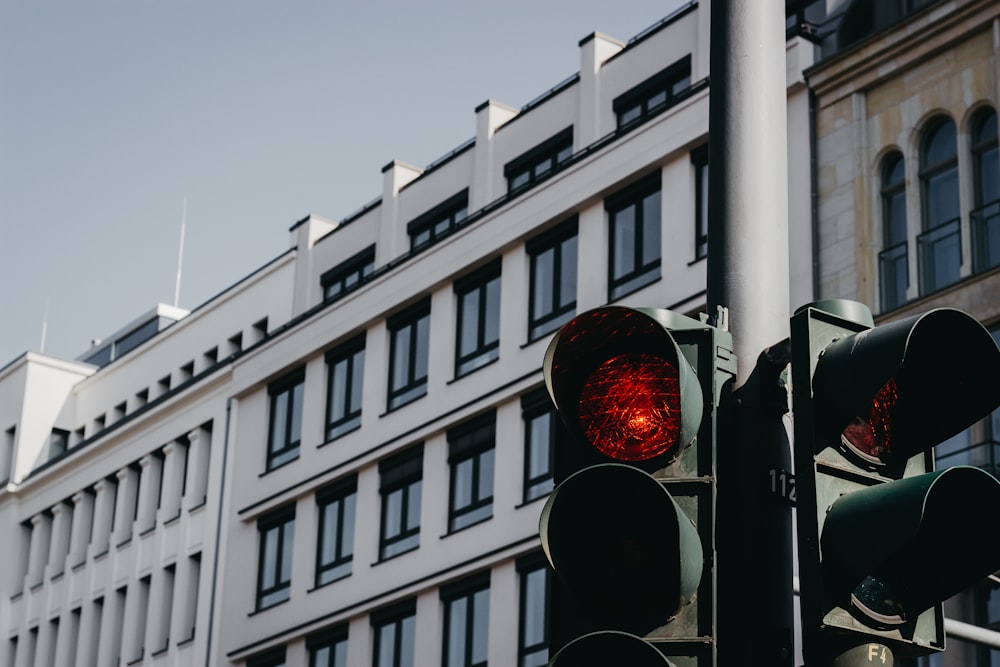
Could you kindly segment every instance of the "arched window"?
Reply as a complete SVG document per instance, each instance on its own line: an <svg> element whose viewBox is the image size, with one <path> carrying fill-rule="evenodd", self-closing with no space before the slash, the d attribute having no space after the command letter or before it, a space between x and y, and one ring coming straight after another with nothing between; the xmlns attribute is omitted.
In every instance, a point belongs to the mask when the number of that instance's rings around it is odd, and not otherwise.
<svg viewBox="0 0 1000 667"><path fill-rule="evenodd" d="M881 172L881 191L883 238L883 249L879 256L882 311L887 311L905 303L908 280L907 226L905 202L905 180L904 163L901 153L893 152L884 159Z"/></svg>
<svg viewBox="0 0 1000 667"><path fill-rule="evenodd" d="M931 293L957 281L961 264L959 191L956 130L954 122L947 118L940 118L929 124L920 150L920 174L923 211L923 233L918 237L919 267L921 295Z"/></svg>
<svg viewBox="0 0 1000 667"><path fill-rule="evenodd" d="M971 145L974 181L975 208L972 212L970 221L972 230L973 260L973 271L977 273L987 270L1000 264L1000 151L998 151L998 128L997 113L992 109L981 110L973 120L971 131Z"/></svg>

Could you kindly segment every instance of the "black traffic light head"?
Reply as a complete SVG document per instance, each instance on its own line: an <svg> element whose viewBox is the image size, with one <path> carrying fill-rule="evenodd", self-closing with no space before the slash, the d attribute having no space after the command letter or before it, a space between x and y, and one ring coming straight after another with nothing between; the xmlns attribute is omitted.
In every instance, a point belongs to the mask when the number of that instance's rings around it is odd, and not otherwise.
<svg viewBox="0 0 1000 667"><path fill-rule="evenodd" d="M586 592L575 597L580 614L593 629L617 630L643 635L669 622L683 606L691 601L701 580L703 559L702 545L697 530L661 483L639 469L619 464L609 464L583 469L561 483L548 499L541 515L540 535L543 548L556 573L568 589Z"/></svg>
<svg viewBox="0 0 1000 667"><path fill-rule="evenodd" d="M1000 512L1000 482L983 470L963 466L934 472L933 446L966 429L1000 405L1000 350L985 327L961 311L941 309L873 328L869 317L859 317L860 303L828 302L801 309L792 319L792 356L801 602L805 661L824 662L866 641L876 641L903 655L920 655L944 648L942 601L1000 568L1000 537L980 520Z"/></svg>
<svg viewBox="0 0 1000 667"><path fill-rule="evenodd" d="M663 467L675 459L695 438L702 421L704 397L696 374L666 327L688 318L665 311L611 306L592 310L576 317L555 335L546 352L544 362L545 379L551 396L573 438L592 445L597 462L612 460L629 463L650 471Z"/></svg>
<svg viewBox="0 0 1000 667"><path fill-rule="evenodd" d="M674 667L672 663L655 648L637 637L626 633L610 631L589 634L572 641L557 653L549 663L549 667L617 667L625 665L629 667Z"/></svg>

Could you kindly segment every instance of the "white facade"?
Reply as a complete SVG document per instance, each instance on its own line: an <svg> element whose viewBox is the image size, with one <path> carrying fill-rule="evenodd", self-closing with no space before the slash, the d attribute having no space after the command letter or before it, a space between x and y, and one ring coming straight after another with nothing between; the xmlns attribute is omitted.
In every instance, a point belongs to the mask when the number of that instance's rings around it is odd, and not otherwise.
<svg viewBox="0 0 1000 667"><path fill-rule="evenodd" d="M289 251L103 368L27 354L0 370L0 429L9 429L0 454L13 461L6 490L0 491L0 534L9 535L18 566L5 568L0 599L0 664L36 665L189 664L306 665L326 657L319 640L346 639L347 665L382 665L393 629L404 641L392 650L417 655L417 665L436 665L463 643L455 632L463 608L468 664L518 665L523 636L526 580L539 550L537 529L544 494L527 494L529 422L539 414L528 399L542 388L541 362L552 330L538 334L544 294L568 306L560 318L611 302L696 313L703 308L706 264L697 240L699 154L708 141L708 5L692 3L627 44L595 33L580 42L580 73L521 110L490 100L476 110L476 137L425 170L394 161L383 170L383 197L338 223L313 215L292 226ZM813 47L797 38L788 42L789 146L792 306L812 300L807 92L800 72L812 62ZM46 462L52 429L69 432L68 451ZM569 264L553 279L542 256L557 245ZM335 529L333 507L351 537L320 543ZM329 407L332 380L335 403L347 396L347 417ZM338 384L339 372L359 374L361 384ZM637 102L640 120L625 122ZM413 250L422 232L432 238ZM635 234L649 241L627 246ZM657 218L656 233L642 224Z"/></svg>

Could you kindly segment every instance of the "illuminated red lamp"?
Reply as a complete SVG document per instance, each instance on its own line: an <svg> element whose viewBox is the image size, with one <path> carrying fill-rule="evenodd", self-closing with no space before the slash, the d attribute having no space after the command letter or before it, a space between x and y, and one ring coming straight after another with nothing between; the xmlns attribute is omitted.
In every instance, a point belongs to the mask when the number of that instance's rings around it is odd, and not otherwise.
<svg viewBox="0 0 1000 667"><path fill-rule="evenodd" d="M701 421L703 400L696 376L660 317L667 311L614 307L605 307L583 313L566 325L551 342L545 358L546 378L550 393L570 431L587 442L608 459L629 463L652 462L669 463L693 440Z"/></svg>

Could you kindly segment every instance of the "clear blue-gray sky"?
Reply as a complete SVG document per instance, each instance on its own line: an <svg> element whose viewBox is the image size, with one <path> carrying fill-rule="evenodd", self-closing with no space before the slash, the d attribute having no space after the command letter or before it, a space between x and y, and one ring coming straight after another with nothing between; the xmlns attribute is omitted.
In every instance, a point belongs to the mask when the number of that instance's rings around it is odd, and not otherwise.
<svg viewBox="0 0 1000 667"><path fill-rule="evenodd" d="M46 354L73 359L86 350L91 339L105 337L160 302L173 303L182 206L187 198L186 237L179 305L190 310L288 248L288 227L310 212L338 220L381 193L381 166L394 159L425 166L475 134L474 108L489 97L519 107L579 69L578 41L596 30L624 41L668 14L683 0L512 0L488 3L465 0L393 1L243 0L0 0L0 367L26 350L39 351L47 302Z"/></svg>

